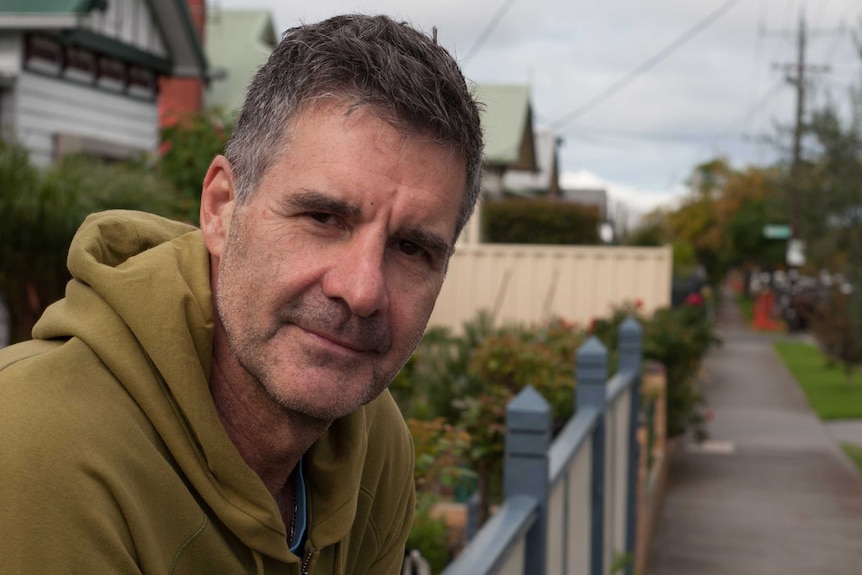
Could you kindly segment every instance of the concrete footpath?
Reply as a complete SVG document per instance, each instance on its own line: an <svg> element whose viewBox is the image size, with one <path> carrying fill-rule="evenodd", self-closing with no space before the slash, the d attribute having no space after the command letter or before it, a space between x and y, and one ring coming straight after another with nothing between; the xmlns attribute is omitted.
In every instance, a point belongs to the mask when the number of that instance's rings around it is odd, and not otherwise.
<svg viewBox="0 0 862 575"><path fill-rule="evenodd" d="M710 440L699 446L683 441L671 461L666 492L656 524L646 571L647 575L846 575L862 573L862 476L840 449L835 427L831 432L813 413L802 393L773 350L772 343L777 336L750 332L744 325L736 305L731 302L718 311L717 334L724 343L710 351L704 361L701 383L712 418L707 425Z"/></svg>

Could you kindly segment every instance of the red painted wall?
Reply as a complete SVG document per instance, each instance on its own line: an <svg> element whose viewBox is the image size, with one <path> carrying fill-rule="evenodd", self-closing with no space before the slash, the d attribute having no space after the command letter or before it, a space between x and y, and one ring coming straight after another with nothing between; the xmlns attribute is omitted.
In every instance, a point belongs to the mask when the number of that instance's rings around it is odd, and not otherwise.
<svg viewBox="0 0 862 575"><path fill-rule="evenodd" d="M170 126L183 117L200 111L203 106L203 92L204 86L201 78L194 78L162 77L159 81L159 115L160 127ZM206 18L206 7L205 0L186 0L196 30L201 41L204 37L204 29Z"/></svg>

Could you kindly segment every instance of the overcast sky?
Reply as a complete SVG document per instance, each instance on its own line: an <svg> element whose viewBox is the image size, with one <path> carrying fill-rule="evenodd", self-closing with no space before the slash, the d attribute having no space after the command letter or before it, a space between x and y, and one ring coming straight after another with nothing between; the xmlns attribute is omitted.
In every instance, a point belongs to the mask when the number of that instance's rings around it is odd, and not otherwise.
<svg viewBox="0 0 862 575"><path fill-rule="evenodd" d="M559 152L564 183L606 185L614 200L626 203L631 211L639 211L685 193L684 182L696 164L721 154L738 166L771 163L776 157L776 126L792 124L796 94L776 65L796 62L798 22L803 11L808 29L806 59L809 64L830 66L830 71L811 76L817 85L808 92L808 108L821 105L829 98L845 104L849 86L862 84L862 67L852 37L859 34L862 3L858 0L619 0L438 0L415 2L391 0L316 0L307 3L278 0L210 0L211 5L237 9L270 8L279 32L288 27L345 12L384 13L406 20L428 32L436 25L439 41L457 57L467 77L479 83L530 84L537 129L553 128L564 140Z"/></svg>

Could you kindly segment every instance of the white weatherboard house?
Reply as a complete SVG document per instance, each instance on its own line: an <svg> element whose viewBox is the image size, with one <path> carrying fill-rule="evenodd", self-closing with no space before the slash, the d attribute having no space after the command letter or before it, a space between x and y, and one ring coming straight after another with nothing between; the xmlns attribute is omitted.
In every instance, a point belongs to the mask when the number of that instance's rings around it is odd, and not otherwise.
<svg viewBox="0 0 862 575"><path fill-rule="evenodd" d="M44 166L68 153L80 152L110 160L126 159L142 152L155 152L159 144L158 81L161 76L204 77L207 66L200 39L195 31L185 0L1 0L0 5L0 133L5 140L19 142L29 150L34 164Z"/></svg>

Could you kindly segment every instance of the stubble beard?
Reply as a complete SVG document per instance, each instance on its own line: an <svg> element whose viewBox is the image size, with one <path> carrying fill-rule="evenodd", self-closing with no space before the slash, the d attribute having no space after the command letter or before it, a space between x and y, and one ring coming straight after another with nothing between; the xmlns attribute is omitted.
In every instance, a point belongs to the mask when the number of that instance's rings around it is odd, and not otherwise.
<svg viewBox="0 0 862 575"><path fill-rule="evenodd" d="M224 330L231 354L261 392L288 413L300 414L328 423L353 411L376 398L391 382L407 361L422 339L424 324L411 335L406 354L395 365L387 366L384 360L394 345L391 331L385 319L378 315L363 318L353 315L343 301L329 299L318 289L304 292L283 306L275 318L265 322L256 322L249 311L254 304L249 302L253 297L238 280L245 273L242 262L249 261L243 238L234 227L218 272L215 307ZM322 402L309 401L315 393L290 394L290 389L305 385L315 385L315 381L299 382L285 386L279 373L275 339L288 336L285 331L305 329L328 334L362 346L368 356L362 363L370 364L372 373L367 381L350 381L364 365L354 365L324 353L309 358L313 363L312 368L322 365L335 366L332 377L340 377L341 381L327 383L328 390L343 390L351 393L334 393ZM362 388L357 395L349 386Z"/></svg>

